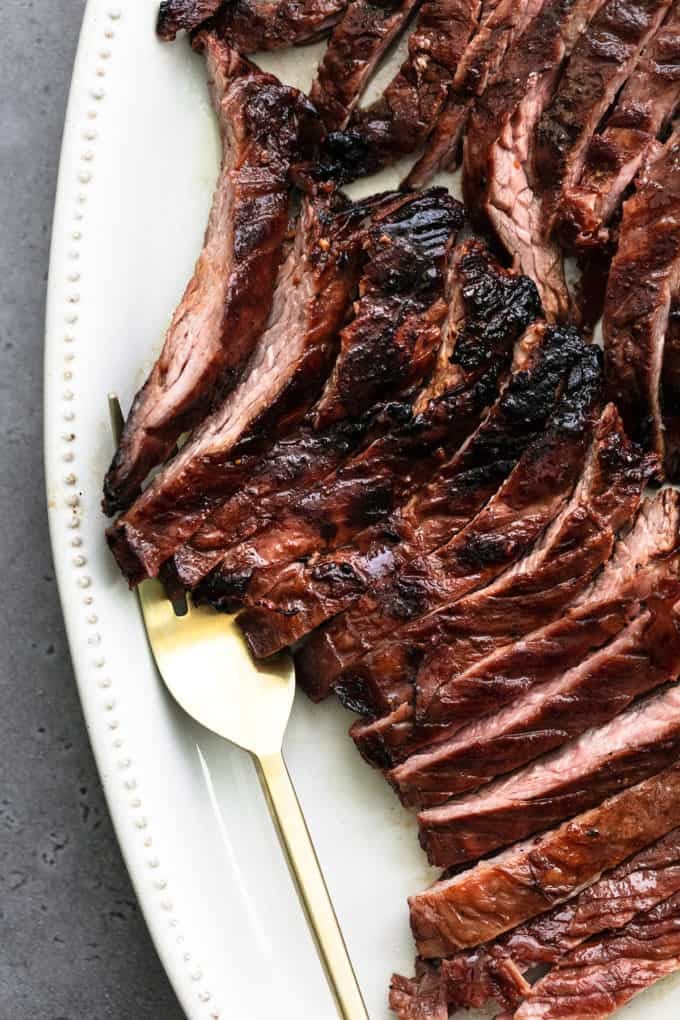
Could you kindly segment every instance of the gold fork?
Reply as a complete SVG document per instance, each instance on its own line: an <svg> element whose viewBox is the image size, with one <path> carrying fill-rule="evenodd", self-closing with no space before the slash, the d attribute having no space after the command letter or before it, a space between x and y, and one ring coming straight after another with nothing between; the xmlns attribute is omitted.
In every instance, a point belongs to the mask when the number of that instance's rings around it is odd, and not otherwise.
<svg viewBox="0 0 680 1020"><path fill-rule="evenodd" d="M168 690L186 713L208 729L248 751L254 760L265 797L339 1014L345 1020L369 1020L366 1008L298 799L282 755L282 743L292 706L295 688L294 668L290 656L281 655L262 664L252 661L234 619L187 600L185 613L177 615L160 582L148 579L137 588L149 643L159 672ZM117 397L108 396L112 430L118 442L124 421Z"/></svg>

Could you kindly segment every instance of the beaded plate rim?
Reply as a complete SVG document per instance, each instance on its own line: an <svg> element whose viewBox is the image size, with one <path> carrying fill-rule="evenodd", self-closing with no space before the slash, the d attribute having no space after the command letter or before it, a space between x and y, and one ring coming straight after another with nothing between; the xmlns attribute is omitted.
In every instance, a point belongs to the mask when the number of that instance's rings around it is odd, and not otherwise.
<svg viewBox="0 0 680 1020"><path fill-rule="evenodd" d="M82 295L80 246L86 226L88 201L98 184L94 169L98 139L106 128L107 79L133 0L88 0L84 13L66 113L55 202L48 283L45 346L44 428L46 485L49 527L61 602L73 664L88 732L121 852L154 943L166 973L189 1020L225 1020L225 1013L217 1006L200 964L187 944L172 895L172 876L162 866L163 855L147 813L149 808L119 712L116 678L107 666L103 621L99 617L96 580L89 569L87 542L81 535L86 464L79 460L77 424L76 356ZM50 439L59 431L61 453L55 458Z"/></svg>

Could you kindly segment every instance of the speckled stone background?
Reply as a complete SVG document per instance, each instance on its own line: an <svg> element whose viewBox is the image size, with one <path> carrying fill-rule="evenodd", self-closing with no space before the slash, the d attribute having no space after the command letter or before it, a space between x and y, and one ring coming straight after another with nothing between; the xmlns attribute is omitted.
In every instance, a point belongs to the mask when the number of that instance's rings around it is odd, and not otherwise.
<svg viewBox="0 0 680 1020"><path fill-rule="evenodd" d="M0 573L2 580L0 629L0 1019L13 1020L182 1020L181 1012L154 951L121 860L95 770L72 675L50 557L43 492L41 399L44 301L53 200L66 98L84 0L2 0L2 31L0 35L0 412L3 442L0 457Z"/></svg>

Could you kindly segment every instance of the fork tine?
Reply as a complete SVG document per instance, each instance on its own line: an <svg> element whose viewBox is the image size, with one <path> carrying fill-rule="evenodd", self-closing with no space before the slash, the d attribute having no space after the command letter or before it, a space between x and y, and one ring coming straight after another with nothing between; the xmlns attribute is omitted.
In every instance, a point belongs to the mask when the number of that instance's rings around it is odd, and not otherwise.
<svg viewBox="0 0 680 1020"><path fill-rule="evenodd" d="M116 393L108 393L108 404L111 430L116 443L119 442L124 426L124 418L119 399ZM187 597L185 593L176 592L172 593L172 598L166 589L166 594L171 602L175 616L180 617L185 616L188 611Z"/></svg>
<svg viewBox="0 0 680 1020"><path fill-rule="evenodd" d="M124 423L124 419L119 399L116 393L109 393L108 398L108 403L111 429L116 443L118 443L122 434Z"/></svg>

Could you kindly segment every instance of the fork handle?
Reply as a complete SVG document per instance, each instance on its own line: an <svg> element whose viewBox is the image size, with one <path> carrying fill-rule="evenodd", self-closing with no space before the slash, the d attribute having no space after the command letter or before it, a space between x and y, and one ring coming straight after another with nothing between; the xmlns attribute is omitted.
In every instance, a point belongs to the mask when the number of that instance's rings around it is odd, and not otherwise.
<svg viewBox="0 0 680 1020"><path fill-rule="evenodd" d="M260 779L275 827L303 908L340 1017L344 1020L368 1020L368 1015L321 869L300 805L282 755L278 753L267 756L254 757Z"/></svg>

